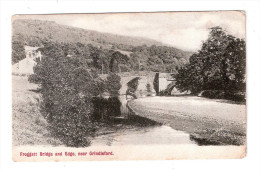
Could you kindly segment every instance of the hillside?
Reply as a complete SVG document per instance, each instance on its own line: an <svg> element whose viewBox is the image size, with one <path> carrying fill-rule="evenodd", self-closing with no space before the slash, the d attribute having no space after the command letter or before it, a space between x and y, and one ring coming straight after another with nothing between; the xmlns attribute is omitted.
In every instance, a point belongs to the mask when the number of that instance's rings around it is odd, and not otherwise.
<svg viewBox="0 0 260 170"><path fill-rule="evenodd" d="M25 43L28 43L28 45L34 45L33 43L39 44L42 40L47 39L54 42L58 42L75 43L79 42L85 44L89 44L101 46L106 47L112 47L112 45L119 44L131 46L138 46L145 45L149 46L153 45L162 46L163 44L154 40L138 37L133 37L123 36L106 33L100 33L100 32L73 27L58 24L52 21L32 20L15 20L13 23L13 37L15 41L18 38L25 40Z"/></svg>
<svg viewBox="0 0 260 170"><path fill-rule="evenodd" d="M95 67L101 71L100 63L104 64L105 73L107 72L113 52L110 51L116 51L128 57L121 56L120 72L137 71L169 72L176 73L177 70L189 61L189 58L193 53L185 51L169 46L167 46L157 41L140 37L131 37L99 32L95 31L72 27L58 24L53 21L31 20L13 20L13 31L12 46L13 50L12 63L16 63L25 58L23 48L25 45L32 46L44 46L46 53L52 49L57 51L49 53L52 55L62 49L67 54L80 55L88 61L88 65ZM102 59L101 55L105 55L105 59Z"/></svg>

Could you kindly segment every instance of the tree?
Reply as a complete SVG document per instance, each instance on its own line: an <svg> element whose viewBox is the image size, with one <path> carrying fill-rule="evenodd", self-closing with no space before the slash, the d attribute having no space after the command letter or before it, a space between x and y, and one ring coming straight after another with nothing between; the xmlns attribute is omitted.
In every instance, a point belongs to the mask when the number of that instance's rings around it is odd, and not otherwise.
<svg viewBox="0 0 260 170"><path fill-rule="evenodd" d="M159 73L156 73L154 78L153 85L154 89L156 93L156 95L159 95Z"/></svg>
<svg viewBox="0 0 260 170"><path fill-rule="evenodd" d="M194 94L196 94L203 90L218 90L227 92L234 91L245 91L245 70L246 62L245 41L243 40L227 34L221 27L214 27L210 29L210 33L208 39L202 44L202 48L196 53L191 56L188 64L178 70L178 74L176 76L176 85L181 91L190 90Z"/></svg>
<svg viewBox="0 0 260 170"><path fill-rule="evenodd" d="M29 77L29 81L40 85L43 102L41 103L42 113L47 120L51 131L53 135L59 138L68 146L72 146L76 147L83 146L87 146L90 144L89 137L92 136L95 129L91 120L93 109L92 97L100 94L100 83L102 83L96 73L90 70L87 66L83 64L79 58L75 57L67 57L66 50L61 50L64 46L60 44L50 44L50 46L46 46L43 50L44 55L42 59L34 68L34 74Z"/></svg>
<svg viewBox="0 0 260 170"><path fill-rule="evenodd" d="M245 73L246 75L246 44L244 40L236 38L232 38L230 41L229 45L228 45L224 54L224 58L222 62L222 70L223 70L222 74L226 81L225 82L224 90L230 90L238 92L239 91L245 92L246 90Z"/></svg>

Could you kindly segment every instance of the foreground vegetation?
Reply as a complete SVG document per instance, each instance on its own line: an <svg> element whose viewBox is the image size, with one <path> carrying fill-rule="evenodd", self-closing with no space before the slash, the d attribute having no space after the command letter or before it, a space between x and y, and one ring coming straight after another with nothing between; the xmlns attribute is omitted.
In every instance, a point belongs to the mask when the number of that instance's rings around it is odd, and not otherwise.
<svg viewBox="0 0 260 170"><path fill-rule="evenodd" d="M106 80L101 79L95 70L88 67L85 63L81 55L77 57L73 56L68 56L67 51L62 49L63 46L59 46L47 46L45 50L43 50L43 57L34 68L34 74L29 77L29 81L39 85L39 90L42 96L42 100L40 104L41 112L47 121L52 134L57 138L59 138L65 145L77 147L88 146L90 142L89 138L95 134L95 106L93 102L93 98L101 96L106 92L112 97L116 97L119 93L119 89L121 88L120 77L113 73L108 75ZM115 112L115 105L111 103L107 117L112 116Z"/></svg>
<svg viewBox="0 0 260 170"><path fill-rule="evenodd" d="M57 138L53 137L48 128L48 123L40 111L39 102L41 98L40 94L36 93L38 86L34 84L28 82L28 77L24 76L12 76L12 85L13 83L12 92L12 134L13 138L12 140L14 146L25 145L51 145L55 146L64 144Z"/></svg>

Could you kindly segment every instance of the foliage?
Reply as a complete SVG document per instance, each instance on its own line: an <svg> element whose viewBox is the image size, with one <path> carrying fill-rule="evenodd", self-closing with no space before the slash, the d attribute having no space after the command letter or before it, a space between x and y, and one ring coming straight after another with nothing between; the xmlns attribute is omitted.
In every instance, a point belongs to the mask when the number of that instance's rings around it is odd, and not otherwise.
<svg viewBox="0 0 260 170"><path fill-rule="evenodd" d="M156 73L154 78L153 85L154 89L156 93L156 95L159 95L159 73Z"/></svg>
<svg viewBox="0 0 260 170"><path fill-rule="evenodd" d="M139 83L140 77L136 77L134 78L127 83L128 88L131 88L133 93L134 92L137 90Z"/></svg>
<svg viewBox="0 0 260 170"><path fill-rule="evenodd" d="M197 94L203 90L222 90L226 92L230 91L234 92L245 91L245 80L246 58L246 44L244 40L229 35L219 27L212 27L208 39L204 42L201 49L196 53L191 56L188 64L178 70L178 74L175 76L176 80L176 86L182 91L190 90L193 94Z"/></svg>
<svg viewBox="0 0 260 170"><path fill-rule="evenodd" d="M26 57L25 54L24 44L20 43L22 42L17 41L13 41L12 44L12 64L16 63L25 58Z"/></svg>
<svg viewBox="0 0 260 170"><path fill-rule="evenodd" d="M121 82L121 77L114 73L109 73L109 75L107 77L107 81L106 86L107 90L111 97L117 97L120 93L119 91L122 86L121 85L120 80Z"/></svg>
<svg viewBox="0 0 260 170"><path fill-rule="evenodd" d="M37 63L36 67L34 67L34 72L35 74L29 77L29 81L40 85L41 89L42 99L41 107L43 113L49 124L51 132L68 146L72 146L76 147L83 146L88 146L90 142L88 139L94 133L94 127L91 121L91 117L93 113L92 97L101 93L100 86L101 88L103 82L99 79L97 74L84 65L80 58L72 57L68 57L66 50L62 50L64 46L55 44L51 44L52 46L48 46L43 51L44 55L41 61Z"/></svg>
<svg viewBox="0 0 260 170"><path fill-rule="evenodd" d="M129 95L136 99L137 99L136 93L135 93L137 90L139 83L140 77L136 77L134 78L127 83L126 97Z"/></svg>
<svg viewBox="0 0 260 170"><path fill-rule="evenodd" d="M225 94L224 91L220 90L206 90L202 92L201 95L201 96L214 99L214 98L223 99L225 98Z"/></svg>
<svg viewBox="0 0 260 170"><path fill-rule="evenodd" d="M131 49L132 53L130 56L130 62L133 70L138 71L142 71L144 70L156 72L170 72L175 73L178 68L186 63L188 59L191 54L190 52L186 52L172 47L162 46L155 46L155 45L148 47L144 45L142 46L138 46L134 47Z"/></svg>

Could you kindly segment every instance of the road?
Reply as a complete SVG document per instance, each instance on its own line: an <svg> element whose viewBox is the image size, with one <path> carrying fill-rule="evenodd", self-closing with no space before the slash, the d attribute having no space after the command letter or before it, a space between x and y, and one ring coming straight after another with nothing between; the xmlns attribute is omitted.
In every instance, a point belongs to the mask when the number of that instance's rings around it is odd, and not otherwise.
<svg viewBox="0 0 260 170"><path fill-rule="evenodd" d="M148 118L150 119L170 126L174 129L188 132L192 135L203 138L212 138L212 140L217 140L224 144L235 144L239 145L243 144L245 140L246 128L246 105L235 104L225 100L208 99L199 97L183 96L177 97L156 97L140 98L136 100L129 102L129 105L137 115Z"/></svg>

